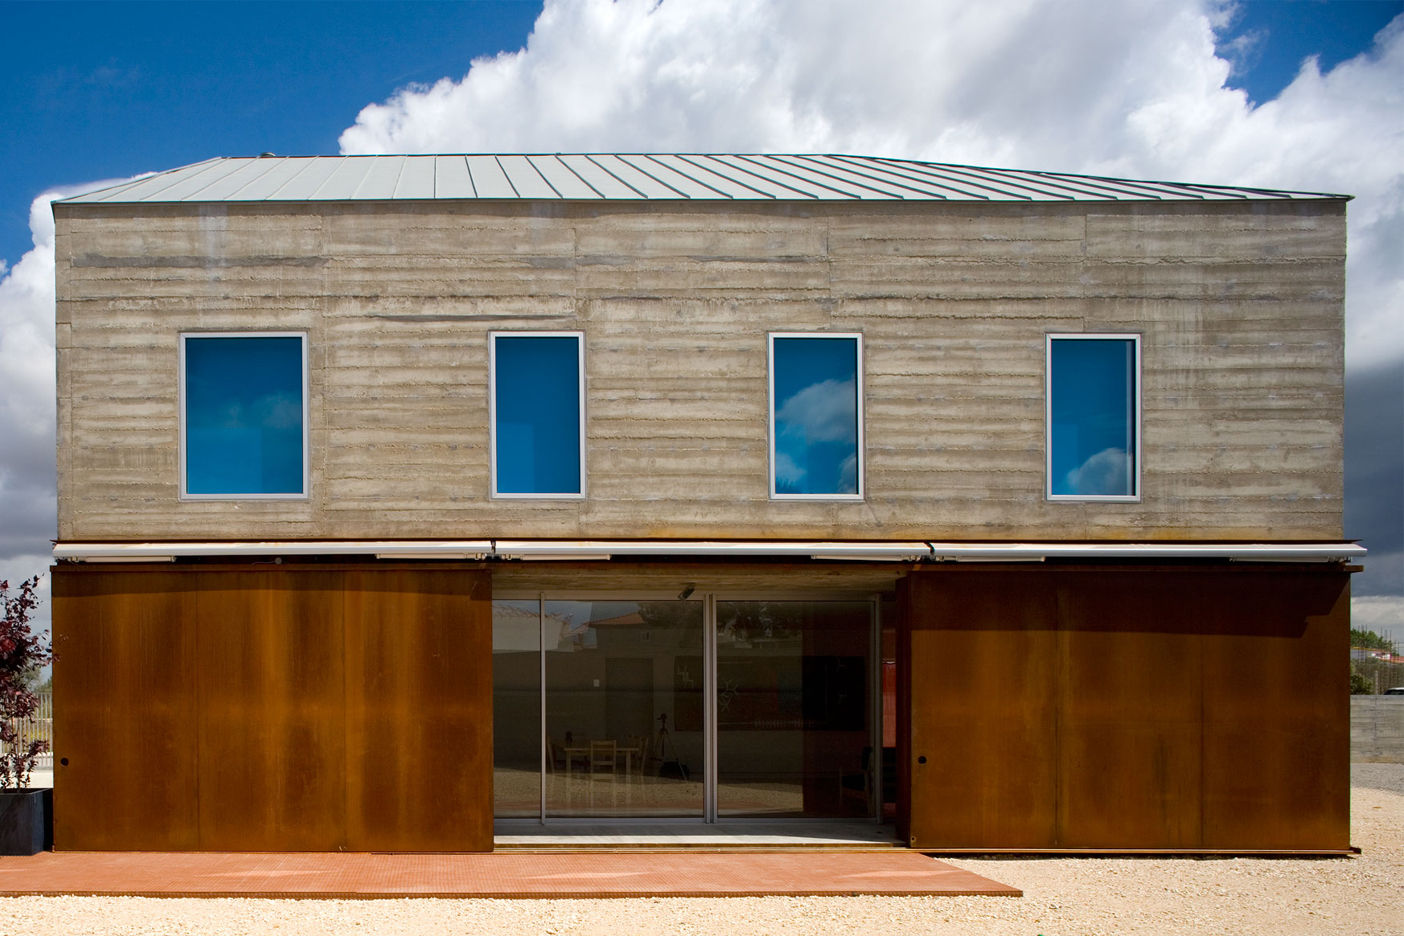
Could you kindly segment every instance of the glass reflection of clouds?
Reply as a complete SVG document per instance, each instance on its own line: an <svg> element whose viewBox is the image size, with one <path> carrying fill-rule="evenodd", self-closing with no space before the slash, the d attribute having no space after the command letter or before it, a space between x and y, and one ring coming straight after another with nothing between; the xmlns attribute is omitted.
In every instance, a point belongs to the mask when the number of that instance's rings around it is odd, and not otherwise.
<svg viewBox="0 0 1404 936"><path fill-rule="evenodd" d="M1134 336L1048 336L1048 463L1050 496L1076 498L1134 498L1138 496L1138 339Z"/></svg>
<svg viewBox="0 0 1404 936"><path fill-rule="evenodd" d="M305 492L304 447L304 337L300 335L184 335L183 344L184 493L188 496L302 496Z"/></svg>
<svg viewBox="0 0 1404 936"><path fill-rule="evenodd" d="M859 362L859 340L857 336L774 336L772 342L773 493L777 495L856 495L860 493Z"/></svg>

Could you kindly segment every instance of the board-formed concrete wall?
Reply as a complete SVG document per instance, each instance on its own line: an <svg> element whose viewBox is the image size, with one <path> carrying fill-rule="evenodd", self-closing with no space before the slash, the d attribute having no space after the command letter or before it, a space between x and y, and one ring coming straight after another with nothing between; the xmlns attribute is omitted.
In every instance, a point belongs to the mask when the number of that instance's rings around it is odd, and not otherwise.
<svg viewBox="0 0 1404 936"><path fill-rule="evenodd" d="M1404 763L1404 696L1364 695L1352 695L1350 699L1351 762Z"/></svg>
<svg viewBox="0 0 1404 936"><path fill-rule="evenodd" d="M610 537L1243 540L1340 538L1342 480L1344 202L942 204L416 203L57 205L60 539L65 540L465 537ZM178 496L177 336L184 330L305 330L310 339L310 496L305 502L182 502ZM1135 332L1143 335L1143 497L1139 503L1047 503L1044 494L1044 335L1050 332ZM586 334L588 497L581 502L489 499L488 331L577 328ZM864 336L866 497L861 503L777 502L768 498L767 331L860 331Z"/></svg>

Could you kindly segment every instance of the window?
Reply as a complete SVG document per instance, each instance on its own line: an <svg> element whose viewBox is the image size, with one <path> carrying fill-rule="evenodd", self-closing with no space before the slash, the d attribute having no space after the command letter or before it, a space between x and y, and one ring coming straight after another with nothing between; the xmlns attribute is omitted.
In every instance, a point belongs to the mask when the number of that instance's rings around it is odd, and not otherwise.
<svg viewBox="0 0 1404 936"><path fill-rule="evenodd" d="M584 386L583 337L579 332L523 333L493 333L490 337L490 380L492 495L504 497L574 498L584 497Z"/></svg>
<svg viewBox="0 0 1404 936"><path fill-rule="evenodd" d="M776 498L861 499L863 490L861 334L804 335L770 334L771 495Z"/></svg>
<svg viewBox="0 0 1404 936"><path fill-rule="evenodd" d="M1139 499L1140 339L1138 335L1047 335L1047 462L1048 496L1051 500L1116 500L1133 501Z"/></svg>
<svg viewBox="0 0 1404 936"><path fill-rule="evenodd" d="M306 335L298 333L182 334L180 346L181 496L188 499L299 498L307 497L307 392Z"/></svg>

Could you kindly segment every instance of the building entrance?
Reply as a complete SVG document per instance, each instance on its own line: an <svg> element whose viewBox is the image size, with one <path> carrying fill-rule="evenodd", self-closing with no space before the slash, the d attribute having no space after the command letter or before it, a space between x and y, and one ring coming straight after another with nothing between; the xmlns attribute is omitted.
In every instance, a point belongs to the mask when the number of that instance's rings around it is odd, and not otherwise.
<svg viewBox="0 0 1404 936"><path fill-rule="evenodd" d="M875 699L874 605L865 601L740 600L704 594L682 598L622 598L542 595L494 600L494 804L498 819L570 820L575 819L862 818L875 816L873 738L880 737Z"/></svg>

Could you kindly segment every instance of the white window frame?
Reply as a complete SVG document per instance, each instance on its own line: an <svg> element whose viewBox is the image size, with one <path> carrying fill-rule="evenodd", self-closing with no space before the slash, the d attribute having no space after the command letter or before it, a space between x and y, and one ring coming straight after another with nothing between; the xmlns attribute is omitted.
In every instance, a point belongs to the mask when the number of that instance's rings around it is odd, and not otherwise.
<svg viewBox="0 0 1404 936"><path fill-rule="evenodd" d="M768 364L767 380L768 384L769 486L770 499L776 501L822 501L863 502L866 494L864 395L864 368L863 335L859 332L772 332L767 334ZM856 423L857 493L794 494L778 493L776 479L776 428L775 369L774 350L776 338L783 339L802 338L807 339L854 340L856 350Z"/></svg>
<svg viewBox="0 0 1404 936"><path fill-rule="evenodd" d="M1082 502L1137 503L1142 500L1143 445L1142 436L1142 391L1143 378L1142 355L1142 335L1138 333L1097 333L1046 333L1045 338L1045 379L1044 383L1045 411L1045 500L1052 502ZM1132 473L1133 493L1128 495L1092 495L1054 494L1052 490L1053 473L1052 464L1053 445L1052 402L1052 349L1055 341L1070 341L1075 340L1112 340L1131 341L1134 349L1134 367L1135 387L1131 394L1133 443L1135 448L1134 469Z"/></svg>
<svg viewBox="0 0 1404 936"><path fill-rule="evenodd" d="M191 331L180 333L178 343L179 471L179 499L185 501L306 500L310 499L310 396L309 392L308 335L307 331L215 331L207 332ZM218 338L299 338L301 350L302 441L302 491L295 493L245 494L191 494L188 489L186 403L186 343L191 338L197 339Z"/></svg>
<svg viewBox="0 0 1404 936"><path fill-rule="evenodd" d="M558 331L490 331L488 335L489 353L489 449L490 499L574 501L586 500L587 494L586 441L586 423L585 336L583 331L562 330ZM577 392L579 419L577 443L580 472L580 491L576 493L531 493L499 492L498 487L497 440L496 342L499 337L514 338L532 338L573 337L577 345Z"/></svg>

